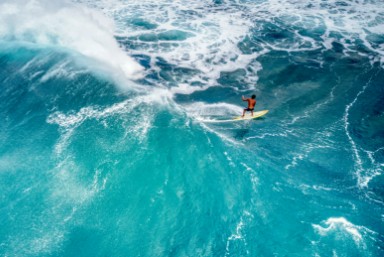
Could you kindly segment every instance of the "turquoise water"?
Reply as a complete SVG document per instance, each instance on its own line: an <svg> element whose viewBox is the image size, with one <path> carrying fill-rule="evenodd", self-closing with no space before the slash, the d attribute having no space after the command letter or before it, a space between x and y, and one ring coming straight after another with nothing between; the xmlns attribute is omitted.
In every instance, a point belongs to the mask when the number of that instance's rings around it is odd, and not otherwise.
<svg viewBox="0 0 384 257"><path fill-rule="evenodd" d="M312 1L305 4L297 0L213 1L102 1L6 1L0 3L0 169L0 256L384 256L384 7L380 1ZM211 120L228 119L240 115L244 106L240 96L257 94L256 110L271 110L264 118L243 122L216 123Z"/></svg>

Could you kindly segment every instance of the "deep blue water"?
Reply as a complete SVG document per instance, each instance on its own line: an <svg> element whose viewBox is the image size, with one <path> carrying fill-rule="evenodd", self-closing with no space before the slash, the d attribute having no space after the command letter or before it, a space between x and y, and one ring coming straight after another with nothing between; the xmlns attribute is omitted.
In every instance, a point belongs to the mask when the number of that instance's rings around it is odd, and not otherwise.
<svg viewBox="0 0 384 257"><path fill-rule="evenodd" d="M380 0L334 1L263 0L225 1L171 1L85 0L63 1L25 0L13 1L3 0L0 4L0 250L0 256L346 256L384 256L384 6ZM241 114L244 104L240 97L257 94L256 110L269 109L269 114L251 121L215 123L211 121L232 118Z"/></svg>

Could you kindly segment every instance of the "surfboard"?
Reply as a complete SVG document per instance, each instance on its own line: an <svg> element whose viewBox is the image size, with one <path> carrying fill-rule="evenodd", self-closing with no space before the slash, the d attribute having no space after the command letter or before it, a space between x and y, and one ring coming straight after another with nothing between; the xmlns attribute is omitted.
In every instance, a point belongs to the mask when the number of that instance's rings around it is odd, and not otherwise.
<svg viewBox="0 0 384 257"><path fill-rule="evenodd" d="M251 116L251 113L246 113L244 117L239 116L232 119L224 120L200 120L207 123L214 123L231 122L245 120L249 120L258 118L264 115L270 111L268 110L261 110L263 111L258 111L253 113L253 116Z"/></svg>
<svg viewBox="0 0 384 257"><path fill-rule="evenodd" d="M246 113L244 117L240 116L234 118L233 120L237 120L235 121L242 120L246 120L258 118L264 115L270 111L268 110L263 110L261 111L253 112L253 117L250 112Z"/></svg>

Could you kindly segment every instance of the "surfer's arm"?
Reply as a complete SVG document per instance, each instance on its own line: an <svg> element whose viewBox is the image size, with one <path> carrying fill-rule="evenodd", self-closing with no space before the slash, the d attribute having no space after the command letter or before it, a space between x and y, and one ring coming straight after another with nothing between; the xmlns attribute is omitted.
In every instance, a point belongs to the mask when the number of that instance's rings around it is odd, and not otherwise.
<svg viewBox="0 0 384 257"><path fill-rule="evenodd" d="M248 99L246 97L245 99L243 95L242 97L242 101L248 101Z"/></svg>

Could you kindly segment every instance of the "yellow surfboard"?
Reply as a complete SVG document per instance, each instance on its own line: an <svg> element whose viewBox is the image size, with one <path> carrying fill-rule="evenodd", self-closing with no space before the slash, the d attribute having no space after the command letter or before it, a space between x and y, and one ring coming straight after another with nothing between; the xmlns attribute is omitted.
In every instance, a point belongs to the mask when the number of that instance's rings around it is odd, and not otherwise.
<svg viewBox="0 0 384 257"><path fill-rule="evenodd" d="M248 120L257 118L262 116L269 112L269 110L263 110L261 111L253 112L253 116L252 117L250 112L247 112L244 117L240 116L234 118L233 120Z"/></svg>
<svg viewBox="0 0 384 257"><path fill-rule="evenodd" d="M268 110L263 110L261 111L257 111L253 113L253 115L252 117L250 112L248 113L243 117L239 116L232 119L224 120L199 120L206 123L216 123L231 122L245 120L249 120L258 118L264 115L270 111Z"/></svg>

